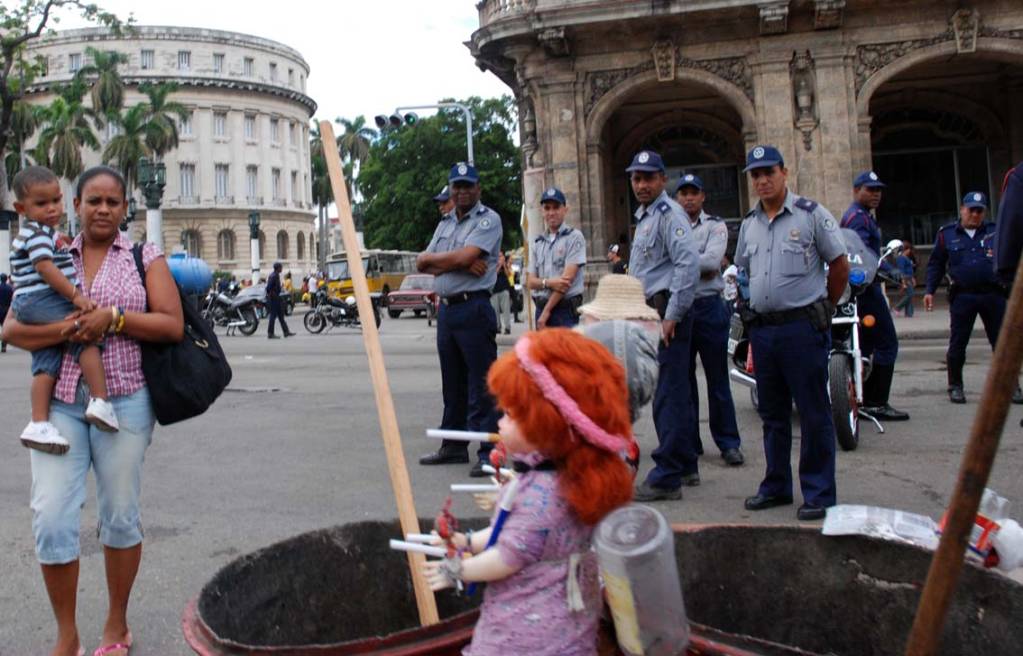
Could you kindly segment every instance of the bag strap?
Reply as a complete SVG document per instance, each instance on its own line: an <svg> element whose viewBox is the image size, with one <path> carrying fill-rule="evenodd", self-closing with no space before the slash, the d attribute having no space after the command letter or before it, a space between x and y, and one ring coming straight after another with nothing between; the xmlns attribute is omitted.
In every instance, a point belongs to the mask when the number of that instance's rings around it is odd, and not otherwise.
<svg viewBox="0 0 1023 656"><path fill-rule="evenodd" d="M131 248L138 274L144 289L146 288L146 276L143 261L143 253L142 255L143 244L141 242L133 244L132 249Z"/></svg>

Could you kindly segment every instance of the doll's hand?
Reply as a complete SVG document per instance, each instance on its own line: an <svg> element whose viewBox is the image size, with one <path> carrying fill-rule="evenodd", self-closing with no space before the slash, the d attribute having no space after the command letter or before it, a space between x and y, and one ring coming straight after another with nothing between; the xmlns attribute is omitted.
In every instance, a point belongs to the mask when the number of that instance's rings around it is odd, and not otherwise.
<svg viewBox="0 0 1023 656"><path fill-rule="evenodd" d="M433 591L438 591L443 589L456 587L460 579L461 573L461 560L457 558L427 561L423 565L422 571L428 583Z"/></svg>
<svg viewBox="0 0 1023 656"><path fill-rule="evenodd" d="M454 532L451 537L451 541L456 548L461 549L467 548L468 544L467 534L459 532ZM435 529L430 534L432 538L433 538L429 544L436 546L446 545L445 543Z"/></svg>

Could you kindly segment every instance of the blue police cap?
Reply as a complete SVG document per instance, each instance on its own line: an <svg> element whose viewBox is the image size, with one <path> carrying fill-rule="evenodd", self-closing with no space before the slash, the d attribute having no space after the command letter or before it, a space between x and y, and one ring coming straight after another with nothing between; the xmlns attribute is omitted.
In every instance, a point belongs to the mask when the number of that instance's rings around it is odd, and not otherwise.
<svg viewBox="0 0 1023 656"><path fill-rule="evenodd" d="M784 161L780 152L776 147L768 145L758 145L749 151L747 158L747 164L743 171L746 172L756 168L768 168L776 165L784 167Z"/></svg>
<svg viewBox="0 0 1023 656"><path fill-rule="evenodd" d="M676 193L683 187L688 186L693 187L700 191L704 189L702 181L698 176L691 174L683 174L678 181L676 188Z"/></svg>
<svg viewBox="0 0 1023 656"><path fill-rule="evenodd" d="M463 162L459 162L452 167L449 176L449 184L460 181L470 182L474 184L479 182L479 177L475 167Z"/></svg>
<svg viewBox="0 0 1023 656"><path fill-rule="evenodd" d="M853 187L856 188L863 186L870 188L883 188L888 186L882 182L874 171L864 171L856 177L853 183Z"/></svg>
<svg viewBox="0 0 1023 656"><path fill-rule="evenodd" d="M563 205L567 204L566 199L562 191L555 187L550 187L543 192L540 199L540 203L542 204L547 201L553 201Z"/></svg>
<svg viewBox="0 0 1023 656"><path fill-rule="evenodd" d="M662 158L658 153L644 149L635 155L630 166L625 170L628 172L638 171L653 172L666 172Z"/></svg>
<svg viewBox="0 0 1023 656"><path fill-rule="evenodd" d="M432 199L436 202L444 202L448 201L450 197L449 188L446 184L443 189L436 195Z"/></svg>
<svg viewBox="0 0 1023 656"><path fill-rule="evenodd" d="M962 203L966 208L987 208L987 200L985 195L981 192L969 192L964 197Z"/></svg>

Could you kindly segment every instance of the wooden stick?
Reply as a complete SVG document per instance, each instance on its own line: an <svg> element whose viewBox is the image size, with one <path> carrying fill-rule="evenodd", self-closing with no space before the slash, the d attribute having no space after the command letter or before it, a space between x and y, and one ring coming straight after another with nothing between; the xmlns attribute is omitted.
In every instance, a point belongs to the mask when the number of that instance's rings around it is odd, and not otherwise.
<svg viewBox="0 0 1023 656"><path fill-rule="evenodd" d="M964 554L984 490L987 484L1023 359L1023 268L1019 266L977 413L974 419L969 442L963 456L958 479L939 546L932 560L905 652L907 656L930 656L938 652L945 618L962 570Z"/></svg>
<svg viewBox="0 0 1023 656"><path fill-rule="evenodd" d="M406 465L392 396L390 390L372 304L348 196L344 181L342 166L338 150L332 146L337 142L330 121L320 121L321 139L326 146L324 152L331 185L338 212L340 226L361 321L363 339L367 354L391 483L396 499L399 518L403 534L419 533L419 524ZM423 626L440 622L435 598L422 571L424 556L420 553L408 553L408 560L421 623Z"/></svg>
<svg viewBox="0 0 1023 656"><path fill-rule="evenodd" d="M531 291L526 287L527 273L529 266L529 251L530 247L529 232L529 224L526 207L524 204L521 211L520 222L524 242L522 271L520 273L520 279L522 283L524 298L523 308L527 316L527 326L530 331L535 330L535 322L531 296Z"/></svg>

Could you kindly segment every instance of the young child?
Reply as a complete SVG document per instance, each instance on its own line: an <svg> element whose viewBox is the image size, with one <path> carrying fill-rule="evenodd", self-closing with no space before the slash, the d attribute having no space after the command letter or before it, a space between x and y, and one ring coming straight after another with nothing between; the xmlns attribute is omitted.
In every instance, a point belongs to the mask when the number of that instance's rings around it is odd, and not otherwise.
<svg viewBox="0 0 1023 656"><path fill-rule="evenodd" d="M518 341L514 350L501 356L490 369L487 382L505 416L498 422L501 439L517 473L517 493L495 544L487 547L494 527L470 534L455 533L454 542L471 556L427 562L424 571L434 591L463 582L488 582L480 614L467 655L593 656L597 647L597 626L601 603L595 554L590 547L594 525L611 511L631 500L632 476L623 458L632 438L624 370L604 346L566 328L529 333Z"/></svg>
<svg viewBox="0 0 1023 656"><path fill-rule="evenodd" d="M16 197L15 208L25 219L12 247L11 260L12 276L16 285L12 309L18 321L27 324L47 324L61 321L75 311L91 311L96 304L83 295L77 285L75 268L68 250L59 250L55 244L55 232L63 212L62 195L57 177L47 168L31 165L15 175L12 186ZM27 447L59 455L67 452L70 444L49 421L50 401L66 348L76 355L92 396L85 415L86 420L104 431L113 432L118 430L118 422L111 403L107 399L106 383L99 348L95 345L70 344L44 348L32 352L31 421L21 434L21 442Z"/></svg>

